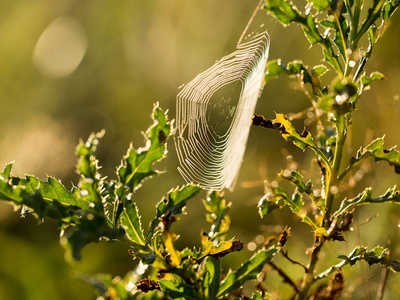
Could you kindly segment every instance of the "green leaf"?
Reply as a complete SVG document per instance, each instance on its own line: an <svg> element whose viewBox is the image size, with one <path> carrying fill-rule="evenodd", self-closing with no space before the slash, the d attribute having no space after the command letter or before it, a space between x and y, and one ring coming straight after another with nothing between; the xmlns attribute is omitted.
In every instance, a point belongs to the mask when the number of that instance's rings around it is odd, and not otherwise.
<svg viewBox="0 0 400 300"><path fill-rule="evenodd" d="M202 263L204 269L204 273L202 281L202 286L203 294L205 299L215 299L216 296L219 290L220 284L220 274L221 268L219 260L209 256L204 259Z"/></svg>
<svg viewBox="0 0 400 300"><path fill-rule="evenodd" d="M225 279L222 283L218 292L217 297L223 296L233 290L241 287L245 282L249 280L256 279L260 273L266 263L268 263L277 252L277 249L273 248L268 250L262 250L257 253L240 267L240 268L235 271L230 271Z"/></svg>
<svg viewBox="0 0 400 300"><path fill-rule="evenodd" d="M368 51L371 52L373 47L375 44L377 40L378 36L377 31L377 27L374 25L372 25L368 30L368 34L369 46Z"/></svg>
<svg viewBox="0 0 400 300"><path fill-rule="evenodd" d="M318 29L316 25L315 20L310 12L306 17L306 24L303 25L303 30L305 34L311 45L313 45L322 41L323 39L321 35L319 34Z"/></svg>
<svg viewBox="0 0 400 300"><path fill-rule="evenodd" d="M324 153L316 146L310 133L304 128L303 133L298 133L293 126L289 120L287 120L283 114L276 114L276 120L266 120L263 116L259 115L254 115L252 121L253 125L258 126L262 126L266 128L275 129L279 130L283 137L287 140L292 141L295 145L304 150L309 146L323 161L328 170L331 171L331 167L329 162Z"/></svg>
<svg viewBox="0 0 400 300"><path fill-rule="evenodd" d="M138 245L141 249L145 244L145 240L142 229L141 225L140 218L136 204L132 203L133 202L128 202L125 206L122 213L121 212L120 221L122 226L125 230L128 238L136 245Z"/></svg>
<svg viewBox="0 0 400 300"><path fill-rule="evenodd" d="M93 156L97 149L98 144L105 134L104 129L100 132L91 134L88 139L85 143L81 140L76 149L76 155L78 159L77 165L76 167L78 175L80 175L85 178L100 179L100 176L97 171L98 171L97 161L94 156Z"/></svg>
<svg viewBox="0 0 400 300"><path fill-rule="evenodd" d="M266 216L272 212L274 210L279 209L282 207L270 199L269 195L264 195L260 200L258 203L258 210L261 217L262 218Z"/></svg>
<svg viewBox="0 0 400 300"><path fill-rule="evenodd" d="M361 80L362 86L363 89L367 89L371 84L372 82L385 79L385 77L382 73L378 72L374 72L370 74L370 76L365 75L365 74L361 76Z"/></svg>
<svg viewBox="0 0 400 300"><path fill-rule="evenodd" d="M74 192L75 196L86 203L92 203L89 205L94 205L97 211L103 211L103 204L101 194L102 185L101 176L99 172L98 160L94 156L101 138L103 138L105 132L104 130L98 133L92 133L86 142L80 141L80 142L76 149L76 153L78 162L76 167L78 175L80 175L80 179L78 185L79 189L75 189Z"/></svg>
<svg viewBox="0 0 400 300"><path fill-rule="evenodd" d="M387 1L383 0L373 0L373 4L369 10L368 8L368 14L366 18L362 24L361 28L358 32L356 38L357 41L375 22L381 15L382 13L382 8L383 4Z"/></svg>
<svg viewBox="0 0 400 300"><path fill-rule="evenodd" d="M232 239L229 241L223 241L218 244L219 245L214 246L212 242L210 241L206 244L205 251L201 252L200 256L196 257L196 260L200 261L204 259L206 257L210 256L214 258L219 259L228 254L237 251L241 251L243 248L243 243L238 240Z"/></svg>
<svg viewBox="0 0 400 300"><path fill-rule="evenodd" d="M94 211L86 211L75 226L69 227L61 233L63 233L60 240L61 245L63 245L66 250L68 257L72 258L75 260L81 260L81 250L87 245L93 242L98 243L101 239L112 240L120 237L124 234L120 230L110 227L104 216Z"/></svg>
<svg viewBox="0 0 400 300"><path fill-rule="evenodd" d="M293 213L297 215L302 221L310 225L313 229L317 229L318 227L312 219L307 215L307 211L303 207L303 203L302 198L298 191L295 191L291 197L281 188L278 186L273 188L271 192L264 196L259 202L258 206L261 217L265 216L275 209L281 208L285 205L289 207ZM284 201L284 205L279 204L280 199Z"/></svg>
<svg viewBox="0 0 400 300"><path fill-rule="evenodd" d="M18 206L24 206L24 212L31 212L37 215L41 219L45 217L50 217L60 222L60 224L74 224L77 220L73 213L79 208L75 205L69 205L61 202L56 199L45 199L42 195L41 191L38 187L40 183L38 179L32 176L27 176L27 179L22 179L14 177L11 182L7 180L0 179L0 199L2 199L13 203ZM33 189L27 183L34 180ZM29 178L35 179L30 181Z"/></svg>
<svg viewBox="0 0 400 300"><path fill-rule="evenodd" d="M256 300L271 299L269 298L263 298L262 294L261 293L257 291L258 292L256 292L252 295L251 300Z"/></svg>
<svg viewBox="0 0 400 300"><path fill-rule="evenodd" d="M280 123L279 129L284 139L292 141L296 146L303 150L304 150L308 147L312 149L325 163L327 167L331 167L327 159L321 150L317 146L314 142L311 134L304 128L303 133L298 133L293 126L290 121L285 118L283 114L276 114L276 119L272 121L274 124L279 125Z"/></svg>
<svg viewBox="0 0 400 300"><path fill-rule="evenodd" d="M290 62L289 62L287 66L287 70L286 72L290 75L295 75L301 80L302 84L304 84L308 83L312 85L314 92L318 87L319 89L320 83L318 77L314 78L313 77L317 74L314 74L312 70L311 75L306 66L301 61L297 60L294 61Z"/></svg>
<svg viewBox="0 0 400 300"><path fill-rule="evenodd" d="M330 7L330 1L328 0L311 0L307 1L312 4L312 7L316 9L318 12L325 11Z"/></svg>
<svg viewBox="0 0 400 300"><path fill-rule="evenodd" d="M338 48L340 53L345 60L346 57L346 41L344 41L341 34L339 30L336 30L334 38L334 42L337 47Z"/></svg>
<svg viewBox="0 0 400 300"><path fill-rule="evenodd" d="M271 80L274 79L276 79L281 73L285 71L285 67L282 64L280 59L276 60L273 60L268 62L267 65L266 75L264 76L264 80L266 83Z"/></svg>
<svg viewBox="0 0 400 300"><path fill-rule="evenodd" d="M322 65L316 65L318 66L314 66L312 70L313 70L313 71L317 76L321 76L325 74L328 70L328 68L326 66Z"/></svg>
<svg viewBox="0 0 400 300"><path fill-rule="evenodd" d="M19 205L24 204L25 204L27 195L26 192L23 187L15 186L9 183L8 180L3 180L5 179L0 178L0 199L5 200L7 200Z"/></svg>
<svg viewBox="0 0 400 300"><path fill-rule="evenodd" d="M334 272L338 271L346 265L352 266L359 261L366 261L370 265L374 264L378 264L391 270L396 273L400 271L400 261L391 259L389 255L388 249L378 246L369 252L366 247L362 246L356 246L348 256L344 255L339 255L338 258L344 260L338 264L333 266L329 268L325 271L315 277L316 279L320 279L325 277Z"/></svg>
<svg viewBox="0 0 400 300"><path fill-rule="evenodd" d="M146 147L135 150L131 145L127 154L123 159L122 165L118 169L118 174L120 182L127 186L132 191L134 191L140 187L144 179L148 178L158 173L159 172L152 169L153 164L165 157L166 151L166 141L171 132L171 125L167 118L167 115L156 105L153 111L153 125L146 131Z"/></svg>
<svg viewBox="0 0 400 300"><path fill-rule="evenodd" d="M338 55L334 54L333 51L328 51L324 49L323 52L324 57L325 61L329 63L337 71L339 72L337 73L342 73L341 67L342 66L338 65ZM331 50L330 48L329 50Z"/></svg>
<svg viewBox="0 0 400 300"><path fill-rule="evenodd" d="M390 1L386 1L382 9L382 19L385 21L387 21L398 7L400 6L400 1L398 0L388 0Z"/></svg>
<svg viewBox="0 0 400 300"><path fill-rule="evenodd" d="M172 299L183 300L203 300L203 298L199 295L196 292L192 287L186 284L178 282L168 279L163 279L158 282L162 291Z"/></svg>
<svg viewBox="0 0 400 300"><path fill-rule="evenodd" d="M201 189L198 185L190 185L190 184L178 189L173 189L169 191L167 197L162 199L158 204L156 210L156 215L152 222L151 222L149 230L147 235L146 244L150 241L154 233L154 231L160 222L161 221L161 217L165 215L170 212L174 215L182 213L182 208L186 205L186 201L195 196Z"/></svg>
<svg viewBox="0 0 400 300"><path fill-rule="evenodd" d="M216 237L227 232L229 228L230 224L230 219L228 214L231 204L231 203L226 204L226 201L219 191L212 191L207 194L207 199L202 201L207 211L206 217L208 222L212 223L211 231L213 235L209 236L212 240Z"/></svg>
<svg viewBox="0 0 400 300"><path fill-rule="evenodd" d="M396 265L399 262L396 260L389 260L389 256L388 249L378 246L371 251L367 251L367 247L358 246L351 252L349 256L345 256L343 255L339 258L343 258L348 264L353 265L358 261L366 261L369 265L378 264L389 267L392 271L397 272L399 271Z"/></svg>
<svg viewBox="0 0 400 300"><path fill-rule="evenodd" d="M301 71L305 70L305 68L302 62L295 60L297 61L290 62L288 63L287 68L288 72L292 75L297 75L301 74Z"/></svg>
<svg viewBox="0 0 400 300"><path fill-rule="evenodd" d="M318 105L318 107L325 112L329 113L332 112L333 108L336 103L335 97L333 95L329 94L324 96L319 100Z"/></svg>
<svg viewBox="0 0 400 300"><path fill-rule="evenodd" d="M303 133L298 133L293 126L289 120L285 118L283 114L276 114L276 119L272 122L275 124L281 124L281 128L280 128L282 136L287 140L291 140L295 145L303 150L307 148L308 147L313 148L317 148L317 147L313 141L312 135L307 131L304 129Z"/></svg>
<svg viewBox="0 0 400 300"><path fill-rule="evenodd" d="M383 147L384 142L384 138L379 138L371 142L366 148L360 148L357 152L356 156L351 158L349 167L344 171L346 172L363 159L370 156L374 157L375 161L385 161L394 166L395 173L400 173L400 152L394 148L388 149ZM343 175L340 176L343 177Z"/></svg>
<svg viewBox="0 0 400 300"><path fill-rule="evenodd" d="M273 14L279 22L280 22L284 25L288 25L292 22L301 20L302 18L296 7L292 6L294 5L288 1L284 0L266 0L265 3L265 9Z"/></svg>
<svg viewBox="0 0 400 300"><path fill-rule="evenodd" d="M339 208L332 216L337 217L344 215L348 211L354 207L365 204L370 203L400 203L400 189L399 191L395 185L393 188L389 188L385 193L381 195L376 198L372 198L372 190L370 187L365 189L365 190L354 198L348 199L343 200Z"/></svg>
<svg viewBox="0 0 400 300"><path fill-rule="evenodd" d="M309 182L305 183L302 174L295 170L285 170L280 173L279 172L279 176L289 181L295 185L300 193L304 192L310 195L313 194L312 186L311 182Z"/></svg>
<svg viewBox="0 0 400 300"><path fill-rule="evenodd" d="M13 162L6 164L2 173L0 173L0 176L4 178L7 178L11 176L11 172L13 164Z"/></svg>
<svg viewBox="0 0 400 300"><path fill-rule="evenodd" d="M321 20L320 22L321 26L323 26L325 28L336 28L336 26L334 22L329 20Z"/></svg>
<svg viewBox="0 0 400 300"><path fill-rule="evenodd" d="M56 200L63 204L76 206L82 209L86 209L89 207L89 203L75 196L72 192L67 190L62 184L62 183L51 177L48 177L47 182L43 181L40 181L40 192L44 199L52 200ZM34 182L31 176L29 182Z"/></svg>

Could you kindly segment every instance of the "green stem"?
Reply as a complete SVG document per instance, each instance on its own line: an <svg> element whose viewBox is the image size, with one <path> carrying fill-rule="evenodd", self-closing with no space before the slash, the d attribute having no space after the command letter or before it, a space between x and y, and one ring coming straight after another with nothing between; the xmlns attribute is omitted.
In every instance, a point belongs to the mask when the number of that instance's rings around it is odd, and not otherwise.
<svg viewBox="0 0 400 300"><path fill-rule="evenodd" d="M352 19L351 20L350 42L350 48L353 52L357 47L358 40L357 42L356 39L358 29L359 19L361 11L362 4L362 0L355 0L354 9L354 14Z"/></svg>
<svg viewBox="0 0 400 300"><path fill-rule="evenodd" d="M342 158L346 135L346 116L341 114L337 118L336 123L336 127L337 137L335 150L333 163L332 168L332 172L327 176L326 181L325 191L326 199L326 210L324 218L324 221L328 221L330 219L332 207L334 199L335 191L334 192L335 187L338 188L339 180L338 175L339 175L341 160Z"/></svg>

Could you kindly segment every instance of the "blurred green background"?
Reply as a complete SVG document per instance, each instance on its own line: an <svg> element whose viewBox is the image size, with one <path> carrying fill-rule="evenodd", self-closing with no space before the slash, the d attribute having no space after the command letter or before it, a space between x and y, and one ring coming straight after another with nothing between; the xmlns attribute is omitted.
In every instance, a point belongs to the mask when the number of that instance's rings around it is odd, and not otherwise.
<svg viewBox="0 0 400 300"><path fill-rule="evenodd" d="M151 124L150 113L154 103L158 101L163 109L169 109L171 119L175 114L175 99L178 87L209 67L218 59L232 51L257 4L257 0L213 0L137 1L16 0L2 2L0 13L0 165L15 160L13 175L33 174L41 178L51 175L60 179L68 188L76 181L74 149L80 138L86 139L91 132L106 129L106 135L101 144L98 155L103 174L112 177L130 142L136 147L143 146L142 132ZM11 206L0 203L0 299L94 299L95 295L91 287L77 278L78 274L110 273L115 276L124 274L135 266L125 247L116 243L101 243L84 248L82 261L72 264L65 263L63 249L59 246L57 225L49 219L42 223L30 216L21 219ZM310 162L310 153L304 153L285 142L278 133L252 127L243 164L235 191L226 193L227 199L233 202L231 235L245 242L262 243L265 236L279 233L287 222L293 227L290 248L294 258L305 259L304 249L311 246L311 235L308 228L285 211L277 212L262 221L258 216L256 204L264 192L264 180L275 180L277 173L289 163L286 158L288 154L293 156L307 178L318 177L318 167ZM361 100L349 135L348 158L361 146L385 134L387 147L400 143L400 16L397 12L391 25L377 46L367 68L368 72L380 70L388 79L373 85ZM398 207L387 205L361 208L356 216L355 234L347 236L348 241L325 251L326 264L338 262L336 250L345 255L357 244L373 246L391 241L393 257L400 258ZM301 58L307 66L321 63L321 49L317 46L310 48L299 27L292 25L286 30L265 14L265 21L271 37L270 59L282 58L283 62ZM296 80L283 77L267 84L255 111L272 119L275 112L289 113L301 111L309 106L309 101L299 88ZM153 213L155 205L169 189L184 183L176 169L178 164L172 139L169 144L169 156L157 166L168 172L147 182L135 196L146 227ZM199 231L207 228L200 199L202 195L188 204L187 213L174 228L181 236L179 246L199 245ZM349 297L362 299L369 293L373 296L380 277L380 269L356 265L348 278L352 292ZM389 166L380 163L377 168L372 164L364 166L373 174L362 178L360 184L349 190L347 195L356 194L367 184L375 187L378 194L400 181ZM240 253L230 255L225 260L226 268L236 266L252 252L247 248ZM391 274L386 297L399 297L399 279ZM285 295L286 290L282 288L277 297ZM362 222L378 214L370 223ZM272 280L271 289L280 282ZM295 123L302 128L302 119ZM297 0L298 8L305 5ZM298 271L293 267L294 277Z"/></svg>

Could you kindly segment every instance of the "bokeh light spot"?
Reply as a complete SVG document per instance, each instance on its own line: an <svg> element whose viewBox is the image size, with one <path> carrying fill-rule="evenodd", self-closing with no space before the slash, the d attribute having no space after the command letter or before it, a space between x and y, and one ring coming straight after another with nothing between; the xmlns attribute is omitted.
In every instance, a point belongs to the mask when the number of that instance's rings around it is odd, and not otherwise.
<svg viewBox="0 0 400 300"><path fill-rule="evenodd" d="M33 60L34 64L41 73L46 76L58 78L67 76L74 72L80 64L86 52L88 43L84 29L79 22L74 19L67 17L60 17L53 21L43 32L37 42L33 54Z"/></svg>

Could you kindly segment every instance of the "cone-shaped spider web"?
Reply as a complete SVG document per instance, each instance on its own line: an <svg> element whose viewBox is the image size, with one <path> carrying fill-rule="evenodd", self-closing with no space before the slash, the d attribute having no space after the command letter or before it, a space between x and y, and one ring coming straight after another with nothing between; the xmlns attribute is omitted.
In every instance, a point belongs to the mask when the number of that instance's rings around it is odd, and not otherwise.
<svg viewBox="0 0 400 300"><path fill-rule="evenodd" d="M238 42L236 51L223 57L207 70L197 75L194 79L184 86L177 96L176 136L175 143L180 164L179 170L185 181L196 183L205 189L222 190L226 188L231 190L234 188L245 150L251 124L251 118L263 86L263 82L269 47L269 37L266 31L257 32L244 36L248 28L249 24Z"/></svg>

